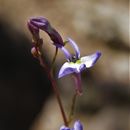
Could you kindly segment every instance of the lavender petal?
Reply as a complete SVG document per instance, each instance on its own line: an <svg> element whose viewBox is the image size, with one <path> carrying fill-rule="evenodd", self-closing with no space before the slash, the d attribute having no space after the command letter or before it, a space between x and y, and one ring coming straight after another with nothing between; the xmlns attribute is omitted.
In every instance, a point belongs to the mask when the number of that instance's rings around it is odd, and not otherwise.
<svg viewBox="0 0 130 130"><path fill-rule="evenodd" d="M68 62L69 61L71 60L71 55L66 48L62 46L61 48L60 46L60 48L64 54ZM57 46L58 46L58 45L57 44Z"/></svg>
<svg viewBox="0 0 130 130"><path fill-rule="evenodd" d="M67 62L65 63L64 63L59 72L58 77L59 78L60 78L67 75L71 74L75 72L75 68L71 67L70 66L68 62Z"/></svg>
<svg viewBox="0 0 130 130"><path fill-rule="evenodd" d="M74 125L74 130L83 130L83 127L80 121L76 121Z"/></svg>
<svg viewBox="0 0 130 130"><path fill-rule="evenodd" d="M71 130L71 129L65 126L63 126L59 129L62 130Z"/></svg>
<svg viewBox="0 0 130 130"><path fill-rule="evenodd" d="M89 68L93 66L100 57L101 56L101 52L97 52L93 54L88 56L81 57L81 62L85 64L87 69L88 68Z"/></svg>
<svg viewBox="0 0 130 130"><path fill-rule="evenodd" d="M68 40L70 44L74 49L76 54L76 58L79 59L80 57L80 52L79 48L75 42L70 38L68 38Z"/></svg>

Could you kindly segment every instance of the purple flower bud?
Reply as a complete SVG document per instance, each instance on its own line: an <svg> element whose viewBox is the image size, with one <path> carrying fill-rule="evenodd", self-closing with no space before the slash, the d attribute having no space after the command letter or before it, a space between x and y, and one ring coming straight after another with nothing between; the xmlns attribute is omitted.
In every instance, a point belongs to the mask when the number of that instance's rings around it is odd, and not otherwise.
<svg viewBox="0 0 130 130"><path fill-rule="evenodd" d="M63 126L59 129L62 130L71 130L71 129L65 126Z"/></svg>
<svg viewBox="0 0 130 130"><path fill-rule="evenodd" d="M33 30L40 29L46 32L50 37L53 42L54 45L59 48L60 47L64 46L64 42L63 42L62 38L58 32L52 27L47 19L43 17L34 17L36 18L31 18L29 21L30 26L29 27L31 32L35 35L33 32Z"/></svg>
<svg viewBox="0 0 130 130"><path fill-rule="evenodd" d="M74 125L74 130L83 130L83 127L80 121L76 121Z"/></svg>
<svg viewBox="0 0 130 130"><path fill-rule="evenodd" d="M34 46L31 50L32 55L36 58L40 55L41 55L40 51L38 50L37 50Z"/></svg>
<svg viewBox="0 0 130 130"><path fill-rule="evenodd" d="M74 124L74 127L72 129L68 127L64 126L61 127L60 130L83 130L83 127L80 121L76 121Z"/></svg>
<svg viewBox="0 0 130 130"><path fill-rule="evenodd" d="M33 39L37 40L40 39L39 34L39 28L30 23L30 19L27 23L28 28L31 33L33 37Z"/></svg>

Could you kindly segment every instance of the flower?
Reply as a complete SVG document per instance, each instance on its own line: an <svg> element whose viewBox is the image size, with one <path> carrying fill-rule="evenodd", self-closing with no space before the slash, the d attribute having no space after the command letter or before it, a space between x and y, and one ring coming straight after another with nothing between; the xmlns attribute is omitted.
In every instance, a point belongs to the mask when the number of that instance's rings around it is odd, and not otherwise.
<svg viewBox="0 0 130 130"><path fill-rule="evenodd" d="M87 68L89 68L93 66L99 58L101 56L101 52L98 52L98 51L95 53L88 56L80 57L80 53L79 49L77 45L72 39L68 38L68 43L73 47L75 51L75 55L71 55L65 47L62 47L61 49L64 53L67 60L68 61L64 63L61 68L58 75L58 78L60 78L67 75L72 74L74 74L76 78L76 83L77 85L76 90L78 93L82 93L81 86L81 82L80 73Z"/></svg>
<svg viewBox="0 0 130 130"><path fill-rule="evenodd" d="M79 73L85 69L88 68L92 67L94 65L101 55L101 53L99 52L97 52L91 55L82 57L80 59L80 53L79 49L77 45L72 39L68 38L68 42L72 45L74 49L76 54L75 55L71 55L68 51L69 50L66 50L63 46L61 49L64 53L68 62L65 62L61 68L58 75L58 78L60 78L69 74L74 73Z"/></svg>
<svg viewBox="0 0 130 130"><path fill-rule="evenodd" d="M27 23L29 29L33 36L34 37L37 39L39 38L39 31L40 29L46 32L50 37L53 42L54 45L59 48L60 47L64 46L64 42L63 42L62 38L58 32L52 27L47 19L43 17L33 17L35 18L30 18Z"/></svg>
<svg viewBox="0 0 130 130"><path fill-rule="evenodd" d="M74 123L74 127L72 129L68 127L64 126L61 127L60 130L83 130L83 127L80 121L79 120Z"/></svg>

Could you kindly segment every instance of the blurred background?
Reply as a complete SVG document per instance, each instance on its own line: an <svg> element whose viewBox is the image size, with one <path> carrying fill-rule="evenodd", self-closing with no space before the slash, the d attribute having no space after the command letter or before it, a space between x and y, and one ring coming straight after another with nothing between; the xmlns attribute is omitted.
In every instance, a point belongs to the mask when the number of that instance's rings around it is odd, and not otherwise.
<svg viewBox="0 0 130 130"><path fill-rule="evenodd" d="M58 130L63 123L58 106L49 81L44 71L40 66L38 61L30 55L31 43L31 35L28 30L26 25L28 18L36 16L43 16L49 19L53 27L59 31L65 41L69 36L77 43L80 48L82 57L83 56L91 54L98 50L102 52L102 56L93 68L87 70L82 73L83 95L77 99L75 114L72 124L72 127L75 120L80 119L84 126L84 130L130 130L130 94L129 57L130 53L129 36L129 0L52 0L0 0L0 130ZM70 75L58 80L57 81L66 112L69 113L71 101L74 91L74 84ZM49 43L50 39L45 33L41 33L41 36L44 40L43 50L47 63L51 63L52 58L54 54L55 48ZM57 73L61 66L66 61L63 55L60 51L55 64L55 77L57 78ZM72 51L69 46L66 46Z"/></svg>

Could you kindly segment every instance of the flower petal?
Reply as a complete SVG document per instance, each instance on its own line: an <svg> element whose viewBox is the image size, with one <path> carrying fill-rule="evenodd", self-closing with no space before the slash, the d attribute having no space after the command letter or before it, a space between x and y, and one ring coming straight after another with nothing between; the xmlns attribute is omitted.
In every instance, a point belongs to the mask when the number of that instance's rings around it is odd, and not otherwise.
<svg viewBox="0 0 130 130"><path fill-rule="evenodd" d="M50 26L50 23L49 22L46 18L42 17L35 17L30 19L30 23L41 29L45 30L49 27L47 26Z"/></svg>
<svg viewBox="0 0 130 130"><path fill-rule="evenodd" d="M60 78L67 75L75 72L75 68L72 66L71 66L69 62L65 62L67 63L64 63L59 72L58 77L59 78Z"/></svg>
<svg viewBox="0 0 130 130"><path fill-rule="evenodd" d="M84 66L82 63L78 64L80 63L67 62L63 64L59 72L58 77L59 78L60 78L69 74L74 73L80 73L83 69L87 68L85 67Z"/></svg>
<svg viewBox="0 0 130 130"><path fill-rule="evenodd" d="M79 70L82 71L86 69L86 65L84 63L80 63L80 65Z"/></svg>
<svg viewBox="0 0 130 130"><path fill-rule="evenodd" d="M83 130L83 127L80 121L76 121L74 125L74 130Z"/></svg>
<svg viewBox="0 0 130 130"><path fill-rule="evenodd" d="M76 54L76 58L79 59L80 57L80 52L79 48L75 42L70 38L68 38L68 40L70 44L74 49Z"/></svg>
<svg viewBox="0 0 130 130"><path fill-rule="evenodd" d="M64 54L68 62L69 61L71 60L71 55L65 47L60 47L60 48Z"/></svg>
<svg viewBox="0 0 130 130"><path fill-rule="evenodd" d="M62 130L71 130L71 129L65 126L63 126L59 129Z"/></svg>
<svg viewBox="0 0 130 130"><path fill-rule="evenodd" d="M82 57L81 58L81 62L85 64L87 69L88 68L89 68L93 66L100 57L101 56L101 52L97 52L93 54L88 56Z"/></svg>

